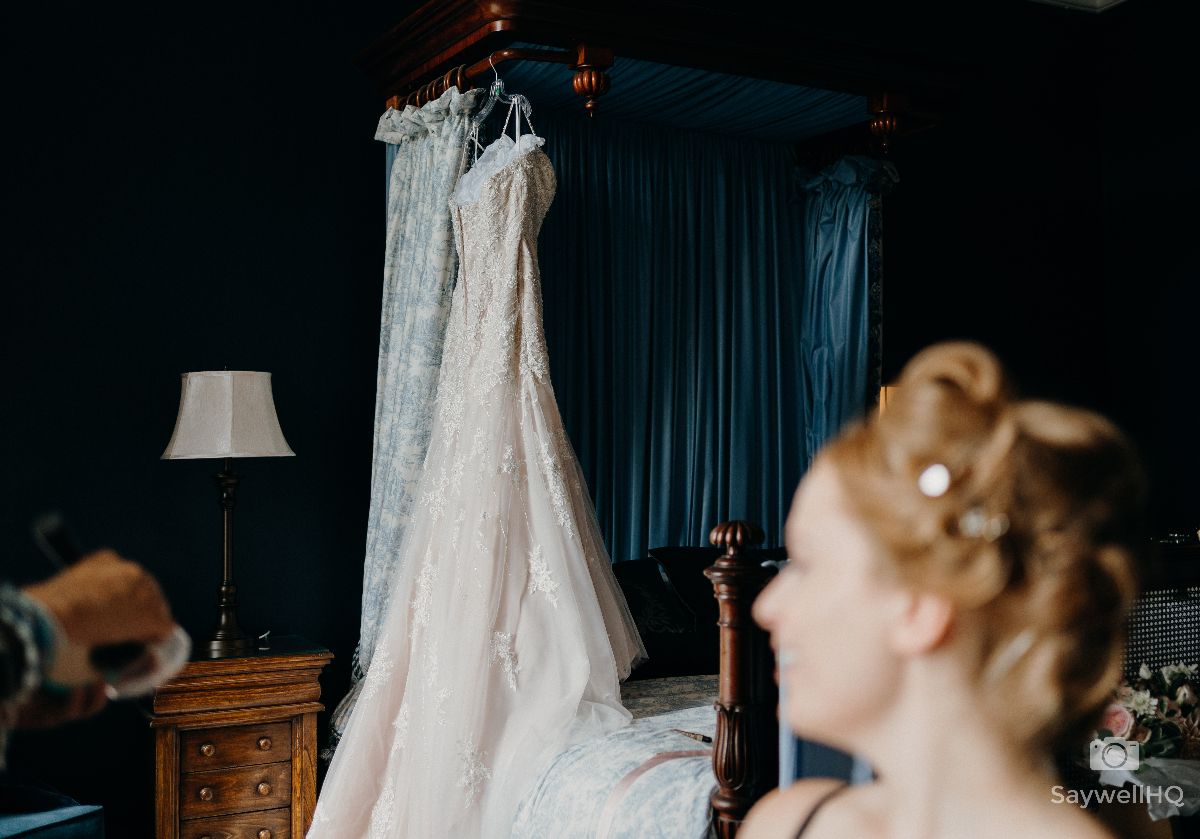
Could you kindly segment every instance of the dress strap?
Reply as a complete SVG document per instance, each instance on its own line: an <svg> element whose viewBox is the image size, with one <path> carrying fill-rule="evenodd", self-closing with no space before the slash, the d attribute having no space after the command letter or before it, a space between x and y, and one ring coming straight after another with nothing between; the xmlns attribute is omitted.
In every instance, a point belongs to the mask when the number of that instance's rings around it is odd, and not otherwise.
<svg viewBox="0 0 1200 839"><path fill-rule="evenodd" d="M795 835L796 839L800 838L811 824L818 811L833 798L851 785L843 784L832 789L820 798L808 813Z"/></svg>
<svg viewBox="0 0 1200 839"><path fill-rule="evenodd" d="M514 111L517 107L518 101L514 98L509 107L506 117L501 133L506 135L508 126ZM518 138L519 138L519 125L520 117L518 112L517 125L516 129Z"/></svg>
<svg viewBox="0 0 1200 839"><path fill-rule="evenodd" d="M531 132L536 133L531 121L531 109L527 99L519 93L513 96L502 130L502 134L506 133L510 120L516 110L515 133L515 141L519 141L521 134L521 116L524 112L526 122Z"/></svg>

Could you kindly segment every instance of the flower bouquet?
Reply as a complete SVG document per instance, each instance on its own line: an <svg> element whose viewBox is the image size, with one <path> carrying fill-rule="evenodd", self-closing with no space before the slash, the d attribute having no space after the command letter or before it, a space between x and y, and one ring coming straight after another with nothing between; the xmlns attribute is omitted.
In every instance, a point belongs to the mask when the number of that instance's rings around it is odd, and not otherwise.
<svg viewBox="0 0 1200 839"><path fill-rule="evenodd" d="M1121 787L1128 783L1141 788L1139 800L1146 803L1149 814L1155 819L1200 812L1200 666L1180 663L1153 670L1143 663L1135 679L1121 683L1090 745L1089 766L1098 771L1100 784Z"/></svg>

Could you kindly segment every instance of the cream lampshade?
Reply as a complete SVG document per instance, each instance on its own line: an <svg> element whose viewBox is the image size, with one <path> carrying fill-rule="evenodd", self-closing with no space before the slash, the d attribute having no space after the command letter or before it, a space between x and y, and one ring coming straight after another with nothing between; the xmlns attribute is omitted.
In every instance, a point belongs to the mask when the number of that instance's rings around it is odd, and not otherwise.
<svg viewBox="0 0 1200 839"><path fill-rule="evenodd" d="M242 371L209 371L183 373L180 406L174 432L162 456L167 459L222 458L294 456L283 435L274 406L270 373Z"/></svg>
<svg viewBox="0 0 1200 839"><path fill-rule="evenodd" d="M180 405L174 431L162 459L221 458L225 467L214 477L220 491L223 514L223 581L219 591L218 628L207 646L213 657L235 655L248 649L252 640L238 625L236 613L236 589L232 577L232 513L238 477L232 470L232 458L295 456L282 434L273 400L270 373L245 371L203 371L183 374Z"/></svg>

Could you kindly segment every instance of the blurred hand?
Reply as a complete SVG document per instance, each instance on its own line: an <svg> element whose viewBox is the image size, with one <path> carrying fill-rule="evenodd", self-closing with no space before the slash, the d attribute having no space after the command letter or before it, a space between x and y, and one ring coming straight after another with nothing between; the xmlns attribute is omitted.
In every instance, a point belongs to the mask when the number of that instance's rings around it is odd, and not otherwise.
<svg viewBox="0 0 1200 839"><path fill-rule="evenodd" d="M122 558L112 550L102 550L91 554L48 580L24 589L26 595L40 602L55 618L70 643L87 648L125 642L150 642L160 640L170 633L174 625L168 605L156 580L138 564Z"/></svg>

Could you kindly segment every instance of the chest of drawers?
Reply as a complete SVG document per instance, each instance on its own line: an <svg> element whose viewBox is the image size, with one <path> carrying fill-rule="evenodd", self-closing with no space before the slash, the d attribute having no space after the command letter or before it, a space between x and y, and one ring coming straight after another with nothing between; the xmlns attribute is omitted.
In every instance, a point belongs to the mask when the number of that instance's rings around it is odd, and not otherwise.
<svg viewBox="0 0 1200 839"><path fill-rule="evenodd" d="M273 640L270 650L258 650L241 657L192 661L179 676L159 688L154 697L151 724L155 734L156 760L156 836L160 839L303 839L310 824L316 798L316 714L322 710L318 677L332 654L293 636Z"/></svg>

